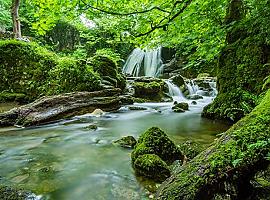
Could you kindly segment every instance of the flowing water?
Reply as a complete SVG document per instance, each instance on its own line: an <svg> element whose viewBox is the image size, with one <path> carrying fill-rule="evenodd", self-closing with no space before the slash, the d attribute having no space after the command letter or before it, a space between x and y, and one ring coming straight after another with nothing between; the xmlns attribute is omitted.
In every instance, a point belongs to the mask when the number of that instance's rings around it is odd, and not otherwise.
<svg viewBox="0 0 270 200"><path fill-rule="evenodd" d="M211 142L216 138L216 134L220 133L229 127L225 124L211 121L200 117L202 107L211 102L211 97L206 97L203 99L199 100L197 105L191 105L190 101L185 100L190 104L190 110L184 113L176 113L172 112L171 107L173 103L151 103L135 104L135 106L144 107L148 110L130 111L127 106L122 108L116 112L97 117L90 114L76 117L71 119L48 125L31 128L0 128L0 184L13 185L31 190L45 199L59 199L72 200L77 199L84 200L115 199L119 200L130 199L146 199L146 193L140 181L138 181L132 170L130 159L130 150L120 148L112 145L112 141L116 140L127 135L131 135L137 138L143 132L148 128L155 126L161 127L177 144L189 138L197 140L199 142L207 144ZM93 124L97 126L98 130L91 130L86 127Z"/></svg>
<svg viewBox="0 0 270 200"><path fill-rule="evenodd" d="M158 48L153 50L143 50L139 48L134 49L133 51L128 58L123 68L123 72L128 75L136 77L141 76L154 77L158 77L162 72L162 67L163 65L161 55L161 47Z"/></svg>

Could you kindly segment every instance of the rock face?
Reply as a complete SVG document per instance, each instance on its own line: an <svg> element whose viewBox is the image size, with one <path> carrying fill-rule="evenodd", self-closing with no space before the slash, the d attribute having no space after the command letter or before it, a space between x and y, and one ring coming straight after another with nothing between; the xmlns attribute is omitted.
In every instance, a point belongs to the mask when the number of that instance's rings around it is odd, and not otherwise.
<svg viewBox="0 0 270 200"><path fill-rule="evenodd" d="M124 148L133 148L136 144L137 143L136 139L132 136L126 136L122 138L113 142L113 144L119 145L120 146Z"/></svg>
<svg viewBox="0 0 270 200"><path fill-rule="evenodd" d="M98 108L107 111L111 111L119 109L121 104L119 94L120 96L121 89L109 89L111 90L106 90L91 92L82 92L68 93L54 96L44 97L38 99L32 103L13 109L0 115L0 126L9 126L13 125L24 126L30 126L42 124L54 121L63 118L71 117L76 115L94 112L93 111Z"/></svg>
<svg viewBox="0 0 270 200"><path fill-rule="evenodd" d="M145 132L140 136L138 141L131 155L132 165L136 173L143 175L150 173L151 179L160 179L160 176L165 177L169 176L165 169L167 165L164 164L170 165L176 160L183 160L183 156L181 152L178 147L174 144L162 130L156 127L152 127ZM165 170L158 171L152 172L147 167L150 161L144 161L145 158L149 158L149 159L153 160L152 167L153 169L162 168ZM160 173L161 171L165 173L162 176ZM146 166L139 166L143 164L148 164ZM154 166L155 164L159 165L155 168ZM144 155L148 155L145 157L141 157ZM156 156L150 156L149 154L154 155Z"/></svg>

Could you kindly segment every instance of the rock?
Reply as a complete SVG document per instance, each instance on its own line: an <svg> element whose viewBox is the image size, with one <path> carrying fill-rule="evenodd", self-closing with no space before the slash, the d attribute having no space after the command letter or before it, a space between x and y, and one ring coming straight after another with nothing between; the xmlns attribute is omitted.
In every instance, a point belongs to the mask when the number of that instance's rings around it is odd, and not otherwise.
<svg viewBox="0 0 270 200"><path fill-rule="evenodd" d="M105 90L92 92L81 92L67 93L59 95L44 97L38 99L32 103L16 108L4 113L0 113L0 126L10 126L14 125L23 126L30 126L42 124L54 121L60 119L71 117L77 115L85 114L93 111L98 108L106 111L110 111L117 110L121 107L119 95L121 91L120 89L113 89L109 90Z"/></svg>
<svg viewBox="0 0 270 200"><path fill-rule="evenodd" d="M140 155L149 154L153 154L157 155L164 161L168 164L170 165L172 163L176 160L182 160L183 156L180 150L169 138L162 130L156 127L152 127L143 133L139 138L134 150L133 151L131 155L132 162L133 166L136 160Z"/></svg>
<svg viewBox="0 0 270 200"><path fill-rule="evenodd" d="M123 105L129 105L134 103L133 97L129 95L123 95L119 96L122 106Z"/></svg>
<svg viewBox="0 0 270 200"><path fill-rule="evenodd" d="M19 189L6 186L4 186L0 185L0 199L7 200L21 200L32 199L36 199L36 195L35 195L32 193L31 192Z"/></svg>
<svg viewBox="0 0 270 200"><path fill-rule="evenodd" d="M158 182L162 182L163 181L170 176L170 171L167 164L158 156L154 154L144 154L144 155L137 156L139 157L135 160L133 167L134 166L135 173L138 175L152 179Z"/></svg>
<svg viewBox="0 0 270 200"><path fill-rule="evenodd" d="M124 74L119 73L117 65L114 61L109 58L105 56L102 56L98 55L93 57L90 59L90 62L93 67L94 71L98 72L100 75L104 83L108 82L115 87L119 88L124 89L126 85L126 81L124 76L122 75Z"/></svg>
<svg viewBox="0 0 270 200"><path fill-rule="evenodd" d="M194 95L189 95L188 94L187 99L194 100L203 99L203 97L202 96L197 94L192 94Z"/></svg>
<svg viewBox="0 0 270 200"><path fill-rule="evenodd" d="M93 124L90 125L86 127L85 128L85 129L90 130L97 130L98 129L97 125Z"/></svg>
<svg viewBox="0 0 270 200"><path fill-rule="evenodd" d="M129 110L147 110L147 108L143 107L133 106L129 106Z"/></svg>
<svg viewBox="0 0 270 200"><path fill-rule="evenodd" d="M180 108L174 108L173 111L177 113L184 113L186 111L184 109Z"/></svg>
<svg viewBox="0 0 270 200"><path fill-rule="evenodd" d="M191 104L193 105L197 105L197 102L196 101L192 101Z"/></svg>
<svg viewBox="0 0 270 200"><path fill-rule="evenodd" d="M171 108L174 110L180 109L184 110L188 110L189 108L189 107L188 103L182 102L176 104Z"/></svg>
<svg viewBox="0 0 270 200"><path fill-rule="evenodd" d="M95 109L91 114L95 116L99 117L105 114L105 112L103 110L99 109Z"/></svg>
<svg viewBox="0 0 270 200"><path fill-rule="evenodd" d="M177 75L170 78L170 81L171 79L173 83L179 87L180 87L185 84L184 78L180 75Z"/></svg>
<svg viewBox="0 0 270 200"><path fill-rule="evenodd" d="M119 145L120 146L124 148L134 148L134 147L137 143L136 139L132 136L126 136L122 138L113 142L113 144Z"/></svg>

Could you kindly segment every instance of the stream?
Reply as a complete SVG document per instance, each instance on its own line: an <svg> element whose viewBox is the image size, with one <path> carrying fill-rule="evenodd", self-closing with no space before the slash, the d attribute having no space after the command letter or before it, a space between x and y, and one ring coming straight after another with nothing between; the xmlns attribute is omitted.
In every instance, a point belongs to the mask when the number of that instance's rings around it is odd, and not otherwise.
<svg viewBox="0 0 270 200"><path fill-rule="evenodd" d="M131 106L143 107L147 110L129 110L128 106L122 107L119 111L111 113L106 113L101 116L94 116L90 114L75 117L69 120L65 120L52 124L29 128L0 128L0 184L15 186L29 190L39 195L38 199L58 200L59 199L72 200L76 199L85 200L103 200L147 199L147 193L143 182L135 176L131 165L130 156L131 150L112 145L112 141L116 140L124 136L131 135L136 138L147 129L153 126L157 126L163 129L176 144L178 144L188 139L192 139L204 144L210 144L216 137L216 135L224 131L228 128L227 124L220 122L216 122L199 117L203 107L212 101L212 97L204 97L204 99L198 100L198 105L192 105L190 100L186 100L190 106L189 111L182 113L174 113L171 109L173 103L136 103ZM90 125L96 125L98 130L91 130L86 127Z"/></svg>

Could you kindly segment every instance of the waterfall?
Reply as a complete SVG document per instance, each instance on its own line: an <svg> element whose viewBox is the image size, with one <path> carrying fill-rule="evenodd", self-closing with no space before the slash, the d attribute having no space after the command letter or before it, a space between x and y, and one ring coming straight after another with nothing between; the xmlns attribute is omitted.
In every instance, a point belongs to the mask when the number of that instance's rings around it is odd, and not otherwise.
<svg viewBox="0 0 270 200"><path fill-rule="evenodd" d="M169 95L173 98L174 101L181 101L186 100L186 99L183 94L179 87L174 84L173 84L171 80L165 80L165 82L168 86L169 91Z"/></svg>
<svg viewBox="0 0 270 200"><path fill-rule="evenodd" d="M199 89L198 85L194 83L194 81L193 80L189 80L189 82L185 83L190 95L192 95L196 94L196 93Z"/></svg>
<svg viewBox="0 0 270 200"><path fill-rule="evenodd" d="M134 49L132 53L129 56L123 68L123 71L125 74L137 77L139 76L158 77L162 72L163 65L161 55L162 46L158 48L153 50L143 50L139 48Z"/></svg>
<svg viewBox="0 0 270 200"><path fill-rule="evenodd" d="M216 82L214 81L210 81L209 84L212 90L212 92L210 93L212 97L213 97L217 96L218 92L216 86Z"/></svg>

